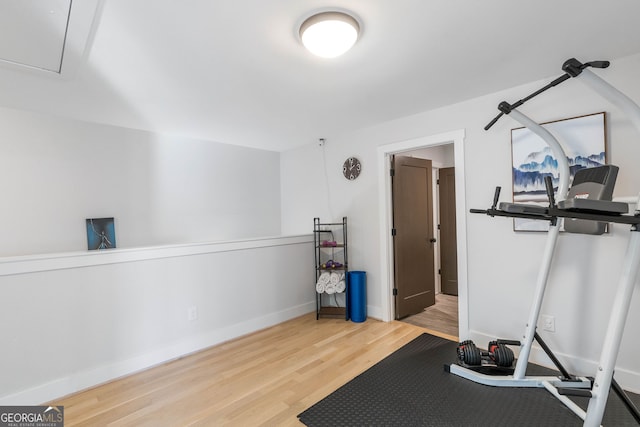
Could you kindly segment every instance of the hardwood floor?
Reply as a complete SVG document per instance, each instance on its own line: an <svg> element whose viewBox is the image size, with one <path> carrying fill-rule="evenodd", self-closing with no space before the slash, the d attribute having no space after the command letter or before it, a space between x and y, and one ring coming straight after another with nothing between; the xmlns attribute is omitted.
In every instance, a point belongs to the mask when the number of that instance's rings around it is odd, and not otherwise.
<svg viewBox="0 0 640 427"><path fill-rule="evenodd" d="M222 425L245 426L299 426L298 414L426 330L403 322L382 322L370 319L362 323L355 323L337 319L316 319L313 313L196 353L165 364L49 403L65 406L65 426L217 426ZM450 337L434 332L438 336Z"/></svg>
<svg viewBox="0 0 640 427"><path fill-rule="evenodd" d="M444 294L436 294L436 304L430 307L425 308L423 312L402 319L402 321L434 331L437 331L455 338L452 340L458 340L459 331L458 324L458 297Z"/></svg>

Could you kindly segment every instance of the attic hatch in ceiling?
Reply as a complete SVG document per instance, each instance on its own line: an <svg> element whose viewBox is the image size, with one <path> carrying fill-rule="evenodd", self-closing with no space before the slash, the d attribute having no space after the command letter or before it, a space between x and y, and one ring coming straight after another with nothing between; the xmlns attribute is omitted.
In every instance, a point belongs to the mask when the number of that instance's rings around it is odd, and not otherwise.
<svg viewBox="0 0 640 427"><path fill-rule="evenodd" d="M101 0L0 0L0 64L8 66L61 74L65 69L76 68L92 35Z"/></svg>

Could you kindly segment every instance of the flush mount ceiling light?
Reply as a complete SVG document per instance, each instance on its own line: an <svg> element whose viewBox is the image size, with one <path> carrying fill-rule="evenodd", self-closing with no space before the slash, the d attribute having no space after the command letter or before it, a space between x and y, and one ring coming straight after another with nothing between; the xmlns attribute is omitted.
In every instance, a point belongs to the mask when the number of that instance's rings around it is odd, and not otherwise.
<svg viewBox="0 0 640 427"><path fill-rule="evenodd" d="M299 33L303 44L309 51L318 56L326 58L333 58L341 55L347 51L354 45L358 38L360 27L356 19L346 13L335 11L328 11L316 14L305 20L301 25Z"/></svg>

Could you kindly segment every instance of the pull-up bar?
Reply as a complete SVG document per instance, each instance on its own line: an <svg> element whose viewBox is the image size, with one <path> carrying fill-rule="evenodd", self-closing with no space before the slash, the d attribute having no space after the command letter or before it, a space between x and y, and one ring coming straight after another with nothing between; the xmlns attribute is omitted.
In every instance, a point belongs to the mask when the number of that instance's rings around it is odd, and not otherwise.
<svg viewBox="0 0 640 427"><path fill-rule="evenodd" d="M551 88L556 86L572 77L576 77L581 74L584 69L588 67L601 68L606 68L610 65L610 61L592 61L583 64L575 58L571 58L563 64L562 68L565 73L540 89L513 104L503 101L498 106L500 113L488 124L483 129L488 130L505 114L509 114L515 108L520 106L529 100Z"/></svg>

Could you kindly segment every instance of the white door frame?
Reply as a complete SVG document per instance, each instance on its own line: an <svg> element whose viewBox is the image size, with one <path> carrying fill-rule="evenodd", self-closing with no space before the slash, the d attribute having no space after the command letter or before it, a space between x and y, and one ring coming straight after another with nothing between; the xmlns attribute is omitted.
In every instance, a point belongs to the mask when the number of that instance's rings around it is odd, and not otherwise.
<svg viewBox="0 0 640 427"><path fill-rule="evenodd" d="M390 156L408 151L454 143L455 180L456 196L456 227L457 239L458 273L459 337L467 337L469 328L468 319L467 243L466 222L464 148L465 129L388 144L378 147L377 153L378 161L378 175L380 231L380 265L382 313L382 320L388 322L394 320L394 301L392 292L394 285L393 256L393 241L391 237L392 219L392 209L390 167Z"/></svg>

